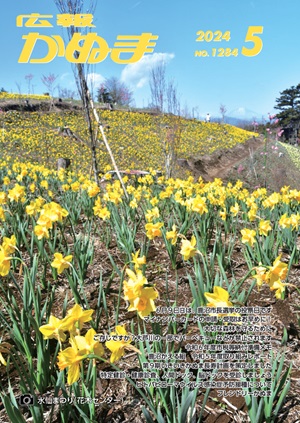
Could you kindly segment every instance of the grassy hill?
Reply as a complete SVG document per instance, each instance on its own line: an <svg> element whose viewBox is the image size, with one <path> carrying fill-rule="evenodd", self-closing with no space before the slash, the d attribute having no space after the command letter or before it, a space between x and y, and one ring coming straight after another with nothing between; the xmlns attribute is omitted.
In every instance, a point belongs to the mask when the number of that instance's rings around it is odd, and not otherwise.
<svg viewBox="0 0 300 423"><path fill-rule="evenodd" d="M203 154L212 152L219 148L229 148L250 138L253 134L244 130L227 125L212 123L207 124L196 120L188 120L169 115L159 116L142 113L115 111L100 111L100 117L105 127L105 132L116 160L120 168L164 169L164 150L170 141L169 136L170 131L176 132L176 153L178 158L187 158L195 154ZM4 154L23 160L29 160L55 168L58 157L65 157L71 159L74 170L89 172L91 164L91 158L89 148L83 143L89 140L83 114L79 111L41 112L31 112L9 111L0 115L0 151ZM103 144L100 139L98 152L99 168L103 171L111 163ZM64 136L62 130L66 126L84 142L77 141L74 137Z"/></svg>

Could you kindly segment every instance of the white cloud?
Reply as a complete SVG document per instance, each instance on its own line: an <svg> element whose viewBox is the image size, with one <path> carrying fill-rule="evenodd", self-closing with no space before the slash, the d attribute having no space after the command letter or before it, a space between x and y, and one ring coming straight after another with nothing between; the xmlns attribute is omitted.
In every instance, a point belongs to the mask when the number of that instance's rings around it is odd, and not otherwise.
<svg viewBox="0 0 300 423"><path fill-rule="evenodd" d="M61 83L62 86L71 89L75 88L76 86L74 75L73 73L68 73L68 72L62 74L59 79Z"/></svg>
<svg viewBox="0 0 300 423"><path fill-rule="evenodd" d="M90 87L91 85L95 88L97 88L100 84L104 82L105 78L100 74L96 73L89 73L87 76L87 82Z"/></svg>
<svg viewBox="0 0 300 423"><path fill-rule="evenodd" d="M151 69L163 61L166 64L172 60L176 56L172 53L155 53L150 55L144 55L142 59L135 63L127 65L123 70L121 74L121 81L134 87L135 88L140 88L144 86L148 82L149 76Z"/></svg>

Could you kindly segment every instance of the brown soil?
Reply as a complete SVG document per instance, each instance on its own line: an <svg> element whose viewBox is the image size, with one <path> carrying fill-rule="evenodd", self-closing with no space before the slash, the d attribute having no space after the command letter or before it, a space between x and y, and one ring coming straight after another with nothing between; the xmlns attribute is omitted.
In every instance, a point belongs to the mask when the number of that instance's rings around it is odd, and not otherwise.
<svg viewBox="0 0 300 423"><path fill-rule="evenodd" d="M189 171L196 178L202 177L204 181L212 181L216 178L220 178L226 182L230 181L234 183L238 179L243 181L245 187L251 189L258 187L265 187L272 191L278 191L284 186L289 186L295 189L300 189L300 171L291 160L284 147L272 139L265 142L263 135L256 138L254 137L242 144L238 144L230 149L220 149L210 155L205 155L197 157L192 157L187 160L178 160L178 164Z"/></svg>
<svg viewBox="0 0 300 423"><path fill-rule="evenodd" d="M274 328L272 335L272 347L275 354L286 354L285 366L294 363L291 375L291 388L279 416L278 423L296 423L300 413L300 357L299 299L299 295L295 289L291 288L285 300L277 300L267 287L259 292L255 288L250 297L247 305L271 308L271 324ZM149 251L147 272L149 283L155 283L160 295L157 305L165 306L167 298L176 300L177 306L188 306L193 299L190 292L186 265L178 254L177 271L170 269L170 262L161 240L155 240ZM111 398L112 402L102 404L98 409L98 421L110 423L144 423L145 419L142 415L141 407L146 405L129 383L124 380L107 380L99 379L96 388L96 396L100 398ZM113 277L110 287L106 287L112 274L112 267L107 255L107 250L117 260L118 251L113 241L108 249L98 240L95 246L95 255L93 265L90 269L85 284L85 294L92 309L96 309L99 289L99 276L102 271L104 285L107 289L107 302L109 321L102 315L99 334L108 326L113 327L114 323L115 298L117 297L120 283L118 276ZM203 416L203 423L227 423L234 422L245 423L249 421L244 398L240 396L221 398L215 390L211 390ZM72 301L72 293L65 277L62 274L59 278L56 300L53 306L53 314L59 316L61 311L61 305L67 292L69 300ZM248 270L240 245L236 245L234 252L233 268L228 271L228 278L233 271L236 278L242 278ZM137 371L139 367L136 354L129 352L119 364L122 370L131 371ZM135 313L128 313L125 302L121 301L119 320L119 324L126 324L130 327L131 320L136 318ZM300 267L293 265L288 282L299 286ZM9 423L5 410L0 402L0 422ZM108 363L98 363L98 371L112 371ZM199 330L196 324L191 323L188 327L189 334L198 334ZM197 398L196 409L198 415L202 402L203 394ZM51 423L61 423L58 413L54 412ZM5 379L5 368L0 366L0 378ZM183 324L177 323L177 333L181 333L184 328ZM287 330L287 339L282 346L283 330ZM24 408L24 416L27 422L32 421ZM187 353L188 361L192 360L189 353L183 345L182 351ZM147 332L152 333L151 327L147 324ZM168 280L168 295L166 295L166 280ZM47 394L53 396L52 387ZM45 422L48 422L46 406ZM283 260L288 260L287 256L283 255ZM15 387L18 382L16 374ZM120 265L124 260L120 257ZM53 345L57 342L53 340Z"/></svg>
<svg viewBox="0 0 300 423"><path fill-rule="evenodd" d="M219 149L211 154L207 154L199 157L193 157L187 160L180 160L178 164L192 171L193 175L196 177L202 177L207 182L212 181L216 178L225 178L234 165L249 157L249 155L264 145L264 139L261 137L256 138L254 137L241 144L238 144L232 148L228 149Z"/></svg>
<svg viewBox="0 0 300 423"><path fill-rule="evenodd" d="M59 101L55 100L51 106L51 100L39 101L41 100L29 99L27 102L25 98L16 100L11 99L0 102L0 106L1 110L6 112L12 110L23 112L35 112L39 111L49 112L49 110L58 112L61 110L78 110L82 108L77 105L72 101Z"/></svg>
<svg viewBox="0 0 300 423"><path fill-rule="evenodd" d="M300 172L290 160L284 148L278 144L276 151L272 142L265 143L261 136L228 150L220 150L214 154L188 159L184 165L196 177L202 176L207 182L217 177L233 181L239 179L243 181L246 187L266 186L271 190L278 190L286 184L299 189ZM278 423L299 423L300 409L300 358L299 295L294 288L289 289L288 296L285 300L277 300L267 287L259 292L255 288L248 301L247 306L272 307L270 324L275 328L272 334L272 346L275 354L286 354L285 366L293 361L293 369L291 375L291 388L279 416ZM148 257L147 275L150 283L155 283L160 295L157 305L165 306L167 297L176 300L177 305L188 306L193 299L190 292L187 275L189 268L178 255L177 271L170 269L170 261L161 240L156 240L151 246ZM108 252L113 256L115 261L121 266L125 259L120 256L114 240L107 247L98 239L95 244L95 257L85 282L85 293L91 308L96 309L99 289L99 277L102 272L104 286L107 291L108 317L102 315L99 333L104 329L114 326L115 299L118 294L120 282L118 276L110 278L114 274L112 266L108 258ZM125 381L99 380L96 390L97 397L112 398L112 402L99 406L98 421L110 423L140 423L145 422L141 409L145 404L129 384ZM221 398L212 389L205 408L203 422L212 423L249 422L244 398L240 397ZM53 309L53 315L60 315L63 301L67 292L69 300L68 309L72 306L72 293L66 279L63 275L59 277L57 294ZM240 245L236 245L233 255L233 267L228 272L234 274L236 278L243 277L248 270ZM120 363L122 370L131 371L137 370L139 365L135 354L128 353ZM129 326L132 319L136 319L135 313L128 313L126 303L121 301L119 320L119 324L125 323ZM300 269L298 265L291 268L289 283L299 286ZM4 407L0 404L0 422L9 422ZM54 413L51 423L61 423L58 413ZM106 362L99 365L99 370L112 370ZM188 328L190 332L199 332L197 325L190 324ZM4 367L0 367L0 376L4 381L6 376ZM33 421L24 407L24 416L27 422ZM202 396L200 396L196 403L197 413L201 406ZM290 258L283 253L282 259L287 262ZM166 279L168 283L168 295L166 295ZM286 340L282 342L283 335L286 330ZM178 334L183 328L178 323ZM18 386L17 374L14 386ZM47 412L45 412L45 422L47 422ZM51 387L48 394L53 395Z"/></svg>

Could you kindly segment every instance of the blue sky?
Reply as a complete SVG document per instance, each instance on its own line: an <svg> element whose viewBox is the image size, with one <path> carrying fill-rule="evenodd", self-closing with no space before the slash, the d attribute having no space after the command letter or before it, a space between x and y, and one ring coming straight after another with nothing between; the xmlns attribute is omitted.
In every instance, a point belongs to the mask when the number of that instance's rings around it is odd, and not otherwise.
<svg viewBox="0 0 300 423"><path fill-rule="evenodd" d="M248 114L266 115L274 110L275 100L281 91L300 82L300 60L299 47L300 43L299 22L300 0L184 0L116 0L104 1L98 0L93 22L95 26L92 31L105 39L111 48L119 35L138 35L145 31L159 36L153 54L146 54L138 63L123 65L114 63L109 56L103 61L89 68L97 87L103 79L115 76L123 80L133 91L137 107L147 106L151 101L148 79L150 69L163 59L166 64L166 76L176 84L182 108L187 107L195 116L204 117L208 112L213 116L219 115L220 103L226 105L227 113L242 117L244 110L249 110ZM25 76L29 74L34 75L31 82L35 94L48 91L41 81L41 76L54 73L60 86L75 90L71 64L63 57L57 57L47 64L22 64L18 62L24 43L22 37L31 31L50 36L62 34L62 28L56 25L57 10L52 0L11 0L5 3L0 30L1 38L2 64L0 68L1 85L9 92L18 92L16 82L20 85L23 93L28 93L28 85ZM51 21L54 28L38 28L16 27L16 15L35 13L55 15ZM258 34L264 45L259 54L249 57L242 55L242 47L252 48L255 44L244 41L250 26L263 26L263 34ZM230 31L230 41L197 42L197 31L213 31ZM238 56L223 57L211 56L214 48L218 55L222 48L238 49ZM195 50L206 50L210 57L195 57ZM33 52L31 57L38 57L39 46ZM85 5L89 5L89 0L84 0Z"/></svg>

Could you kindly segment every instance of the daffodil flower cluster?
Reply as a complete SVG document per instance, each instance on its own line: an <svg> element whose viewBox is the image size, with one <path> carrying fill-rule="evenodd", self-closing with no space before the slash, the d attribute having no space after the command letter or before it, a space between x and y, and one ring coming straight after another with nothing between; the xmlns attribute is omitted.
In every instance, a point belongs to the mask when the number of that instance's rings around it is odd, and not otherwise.
<svg viewBox="0 0 300 423"><path fill-rule="evenodd" d="M40 215L38 221L37 219L37 224L34 229L34 232L38 239L49 238L49 229L52 229L53 223L58 222L62 222L64 217L68 216L68 212L57 203L51 202L44 205L40 211Z"/></svg>
<svg viewBox="0 0 300 423"><path fill-rule="evenodd" d="M56 317L51 315L47 324L40 326L39 330L43 335L45 339L55 339L59 342L60 348L58 355L58 367L61 371L67 368L68 372L67 382L70 386L79 380L82 362L91 354L104 359L105 353L103 346L98 340L96 332L93 328L89 329L84 336L80 335L84 323L91 321L94 310L84 310L77 303L73 308L68 311L66 316L62 319ZM125 353L125 349L134 351L140 354L140 351L131 344L132 340L128 334L124 326L116 326L115 331L110 332L110 338L115 336L119 339L110 339L104 344L111 352L110 362L112 363L120 359ZM66 332L69 332L69 342L70 346L64 349L62 345L67 340L67 336Z"/></svg>
<svg viewBox="0 0 300 423"><path fill-rule="evenodd" d="M26 99L45 100L50 100L51 97L48 95L44 95L26 94L20 94L4 92L1 92L0 95L0 99L21 99L28 100Z"/></svg>
<svg viewBox="0 0 300 423"><path fill-rule="evenodd" d="M282 229L287 228L292 228L292 230L298 230L299 226L300 219L300 215L299 213L295 214L292 214L289 216L288 217L286 213L282 215L279 220L279 225Z"/></svg>
<svg viewBox="0 0 300 423"><path fill-rule="evenodd" d="M68 157L75 168L90 172L91 152L86 142L81 142L71 137L64 136L63 128L67 127L81 139L85 141L89 139L83 113L71 111L63 111L59 113L40 113L36 112L22 113L15 111L8 115L4 114L2 118L3 129L2 134L6 144L6 150L13 155L20 155L25 159L31 156L38 157L41 164L55 166L57 159L61 157ZM144 113L130 113L119 111L112 113L102 110L101 115L104 122L109 126L110 146L116 157L120 168L145 169L151 167L155 169L164 169L164 149L166 145L164 141L166 134L161 132L161 128L178 126L178 117L166 116L154 116ZM180 119L180 142L176 143L176 153L178 157L187 158L192 155L210 152L225 146L229 148L248 139L255 134L229 125L207 124L199 121ZM107 151L97 149L97 158L100 169L107 173L106 165L110 162ZM16 99L25 98L16 94L2 93L0 99L9 96ZM41 100L46 100L50 97L32 95L29 97ZM64 184L66 189L71 189L69 184ZM76 184L71 188L76 190Z"/></svg>
<svg viewBox="0 0 300 423"><path fill-rule="evenodd" d="M275 296L277 299L281 299L286 287L288 284L282 282L286 279L288 271L288 265L280 260L282 255L279 255L274 261L272 266L265 266L261 265L254 268L255 272L256 272L253 276L256 280L258 288L262 286L263 282L269 285L271 291L275 291Z"/></svg>
<svg viewBox="0 0 300 423"><path fill-rule="evenodd" d="M124 295L124 299L129 302L128 311L137 311L139 316L143 319L147 316L152 312L156 311L154 300L158 298L158 293L156 289L152 286L148 286L148 282L146 278L143 274L140 268L141 265L146 264L146 260L145 256L141 257L138 257L139 251L132 255L132 261L135 266L135 273L130 269L126 269L126 273L129 279L123 282Z"/></svg>

